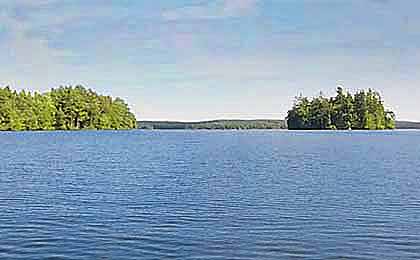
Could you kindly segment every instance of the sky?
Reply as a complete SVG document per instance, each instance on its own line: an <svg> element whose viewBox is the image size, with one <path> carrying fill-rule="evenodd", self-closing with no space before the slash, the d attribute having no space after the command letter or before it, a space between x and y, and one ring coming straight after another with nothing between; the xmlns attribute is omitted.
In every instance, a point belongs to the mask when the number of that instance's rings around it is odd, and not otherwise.
<svg viewBox="0 0 420 260"><path fill-rule="evenodd" d="M124 98L139 120L188 120L227 119L284 118L298 94L313 96L321 91L327 95L333 95L338 84L351 91L373 87L382 94L388 108L396 112L398 120L420 120L420 38L420 1L414 0L176 0L0 0L0 86L9 85L13 88L44 92L56 86L81 84L100 93Z"/></svg>

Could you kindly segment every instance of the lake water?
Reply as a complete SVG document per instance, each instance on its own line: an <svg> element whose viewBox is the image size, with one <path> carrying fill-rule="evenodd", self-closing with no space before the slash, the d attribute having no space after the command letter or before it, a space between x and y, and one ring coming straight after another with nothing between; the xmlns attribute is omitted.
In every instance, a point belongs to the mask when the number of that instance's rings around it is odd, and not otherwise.
<svg viewBox="0 0 420 260"><path fill-rule="evenodd" d="M235 259L420 259L420 132L412 131L378 132L299 132L277 131L150 131L94 132L44 132L0 133L0 259L178 259L182 260Z"/></svg>

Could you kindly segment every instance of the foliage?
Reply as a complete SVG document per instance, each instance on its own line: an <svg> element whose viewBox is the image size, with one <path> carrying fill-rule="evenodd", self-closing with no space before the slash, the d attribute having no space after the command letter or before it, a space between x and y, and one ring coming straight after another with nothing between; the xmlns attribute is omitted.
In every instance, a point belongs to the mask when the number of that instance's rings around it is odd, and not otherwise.
<svg viewBox="0 0 420 260"><path fill-rule="evenodd" d="M336 96L328 99L321 94L311 100L301 96L297 98L292 109L288 111L287 122L289 129L365 129L370 130L395 129L395 114L390 111L386 111L379 93L370 89L366 91L362 90L353 95L345 91L339 86Z"/></svg>
<svg viewBox="0 0 420 260"><path fill-rule="evenodd" d="M13 91L8 87L0 88L0 130L10 130L14 131L25 130L68 130L91 129L131 129L136 127L136 120L134 115L130 111L127 104L123 100L119 98L114 99L108 96L99 95L93 91L80 86L74 87L60 87L44 94L26 92L24 90L20 92Z"/></svg>

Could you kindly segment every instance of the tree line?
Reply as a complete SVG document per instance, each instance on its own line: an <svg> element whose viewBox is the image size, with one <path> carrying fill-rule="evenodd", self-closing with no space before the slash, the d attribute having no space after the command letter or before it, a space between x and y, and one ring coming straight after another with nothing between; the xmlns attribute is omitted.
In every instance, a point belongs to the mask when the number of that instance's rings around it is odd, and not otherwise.
<svg viewBox="0 0 420 260"><path fill-rule="evenodd" d="M131 113L127 104L121 98L113 98L109 96L100 95L90 89L87 89L82 86L67 86L57 88L42 94L36 92L32 93L24 90L18 92L7 87L0 88L0 130L18 131L23 130L69 130L92 129L129 129L136 128L136 117Z"/></svg>
<svg viewBox="0 0 420 260"><path fill-rule="evenodd" d="M236 130L259 129L281 129L286 128L284 120L211 120L213 121L189 122L181 122L159 121L139 121L137 126L141 129L145 129L149 130L156 129L177 129L182 130L186 129L191 130Z"/></svg>
<svg viewBox="0 0 420 260"><path fill-rule="evenodd" d="M345 91L340 87L338 87L336 96L329 98L325 97L321 94L317 97L311 99L302 96L297 97L292 109L288 111L287 122L289 129L349 129L372 130L395 129L395 114L391 111L385 110L384 104L379 93L371 89L358 91L353 95Z"/></svg>

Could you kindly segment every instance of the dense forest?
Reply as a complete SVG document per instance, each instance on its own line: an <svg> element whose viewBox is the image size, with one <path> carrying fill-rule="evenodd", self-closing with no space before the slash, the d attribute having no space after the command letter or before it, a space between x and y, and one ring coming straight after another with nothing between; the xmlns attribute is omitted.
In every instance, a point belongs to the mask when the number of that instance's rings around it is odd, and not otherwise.
<svg viewBox="0 0 420 260"><path fill-rule="evenodd" d="M370 130L395 129L395 116L393 112L385 110L383 102L379 93L370 89L366 91L365 90L359 91L353 95L344 91L340 86L335 97L327 98L322 95L311 99L301 96L297 98L292 109L288 111L287 122L289 129L361 129Z"/></svg>
<svg viewBox="0 0 420 260"><path fill-rule="evenodd" d="M286 128L285 121L281 120L215 120L211 121L191 122L181 122L159 121L139 121L137 126L141 129L146 129L150 130L155 129L179 129L202 130L225 130L238 129L236 130L245 129L282 129Z"/></svg>
<svg viewBox="0 0 420 260"><path fill-rule="evenodd" d="M109 96L100 95L90 89L79 86L75 87L60 87L44 94L32 93L23 90L19 92L13 90L8 87L0 88L0 130L9 130L13 131L26 130L68 130L91 129L131 129L136 127L136 118L130 111L127 104L121 98L113 98Z"/></svg>

